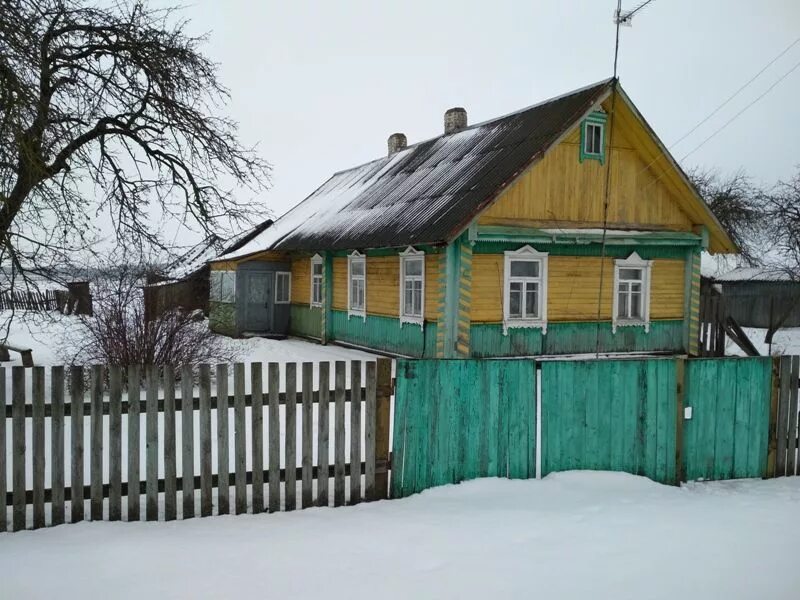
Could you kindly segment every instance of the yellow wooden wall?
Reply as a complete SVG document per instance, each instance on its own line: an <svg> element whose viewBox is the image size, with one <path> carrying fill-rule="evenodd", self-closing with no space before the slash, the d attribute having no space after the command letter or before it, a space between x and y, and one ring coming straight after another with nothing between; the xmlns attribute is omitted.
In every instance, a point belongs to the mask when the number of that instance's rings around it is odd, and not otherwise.
<svg viewBox="0 0 800 600"><path fill-rule="evenodd" d="M295 304L303 304L308 305L310 301L311 263L311 258L306 255L301 257L292 257L291 262L291 302Z"/></svg>
<svg viewBox="0 0 800 600"><path fill-rule="evenodd" d="M596 321L601 259L597 257L550 256L548 260L548 321ZM472 303L470 318L472 322L503 322L503 279L504 255L475 254L473 260ZM684 264L682 260L658 259L653 262L651 278L650 320L665 319L682 319L684 310ZM600 316L601 320L611 320L613 296L614 258L605 258Z"/></svg>
<svg viewBox="0 0 800 600"><path fill-rule="evenodd" d="M399 317L399 288L400 260L399 256L391 256L371 257L366 258L366 309L368 314L395 317ZM435 254L425 254L425 320L432 321L438 319L439 307L439 256ZM333 262L333 309L347 311L347 257L334 257Z"/></svg>
<svg viewBox="0 0 800 600"><path fill-rule="evenodd" d="M479 218L478 224L535 227L602 227L606 171L606 167L595 160L579 161L580 125L577 125L564 140L507 189ZM681 208L694 200L678 194L665 178L659 179L662 173L647 165L652 162L647 155L631 120L623 118L623 107L619 101L613 127L611 169L608 221L610 227L661 229L692 231L692 218Z"/></svg>

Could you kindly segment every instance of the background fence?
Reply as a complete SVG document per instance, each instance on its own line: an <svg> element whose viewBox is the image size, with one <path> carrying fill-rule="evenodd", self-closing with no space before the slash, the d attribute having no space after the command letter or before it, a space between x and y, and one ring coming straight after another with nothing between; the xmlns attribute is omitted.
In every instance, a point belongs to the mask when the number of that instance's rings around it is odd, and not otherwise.
<svg viewBox="0 0 800 600"><path fill-rule="evenodd" d="M239 362L232 367L233 395L229 394L229 365L205 366L180 370L178 385L174 369L101 367L52 367L48 378L44 367L0 369L0 407L12 433L7 441L7 427L0 427L0 496L13 511L8 523L8 508L0 519L0 531L42 527L85 519L148 520L186 518L216 514L290 510L301 507L349 504L388 497L389 399L391 392L391 362L382 358L363 367L360 361L328 363L287 363L282 373L278 363L250 364L250 378L245 378L245 365ZM6 403L6 379L11 374L11 404Z"/></svg>

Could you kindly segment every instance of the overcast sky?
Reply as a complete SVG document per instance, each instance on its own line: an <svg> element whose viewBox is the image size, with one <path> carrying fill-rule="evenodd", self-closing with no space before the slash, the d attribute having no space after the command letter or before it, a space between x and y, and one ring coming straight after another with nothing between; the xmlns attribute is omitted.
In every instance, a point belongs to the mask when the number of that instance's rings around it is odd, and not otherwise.
<svg viewBox="0 0 800 600"><path fill-rule="evenodd" d="M240 123L244 142L259 144L260 153L274 165L273 188L262 197L264 206L279 215L308 195L333 173L384 155L389 133L403 131L411 143L440 134L444 110L453 106L465 106L471 123L493 118L612 75L615 0L391 0L293 1L195 0L184 8L193 33L210 32L207 53L220 64L222 81L233 93L228 113ZM633 19L633 27L622 29L619 75L624 88L663 141L669 147L800 36L800 0L655 0ZM769 93L682 163L715 167L725 172L744 167L758 182L771 184L778 178L787 178L800 163L800 71L799 67ZM670 150L680 159L800 62L800 42L699 130ZM633 0L622 5L633 8L641 0Z"/></svg>

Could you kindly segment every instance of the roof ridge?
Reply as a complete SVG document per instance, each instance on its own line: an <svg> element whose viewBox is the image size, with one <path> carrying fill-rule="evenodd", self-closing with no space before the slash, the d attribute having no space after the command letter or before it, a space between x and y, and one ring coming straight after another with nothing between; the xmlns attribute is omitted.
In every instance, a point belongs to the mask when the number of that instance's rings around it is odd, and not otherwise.
<svg viewBox="0 0 800 600"><path fill-rule="evenodd" d="M375 158L351 167L334 172L333 175L339 175L362 167L398 156L420 145L431 142L446 136L451 136L509 118L550 103L558 101L583 92L592 88L611 84L614 78L606 78L559 95L538 102L520 109L470 125L456 132L450 133L442 133L438 135L418 141L389 156Z"/></svg>

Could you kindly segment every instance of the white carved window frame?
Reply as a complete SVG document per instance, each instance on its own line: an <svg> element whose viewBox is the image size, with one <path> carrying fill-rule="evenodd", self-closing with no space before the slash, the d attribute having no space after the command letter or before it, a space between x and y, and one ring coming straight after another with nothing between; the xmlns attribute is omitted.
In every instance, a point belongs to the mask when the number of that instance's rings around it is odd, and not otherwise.
<svg viewBox="0 0 800 600"><path fill-rule="evenodd" d="M366 268L366 256L355 250L348 257L348 319L353 316L362 318L364 321L366 318L367 273ZM352 295L353 285L354 280L359 280L363 282L363 304L359 307L354 307ZM353 266L359 264L363 265L363 276L353 275Z"/></svg>
<svg viewBox="0 0 800 600"><path fill-rule="evenodd" d="M291 271L277 271L275 274L275 304L291 304ZM280 297L279 292L282 288L286 294L284 299ZM282 285L279 283L282 279L284 282Z"/></svg>
<svg viewBox="0 0 800 600"><path fill-rule="evenodd" d="M324 279L324 270L323 259L318 253L311 258L310 267L311 272L310 289L310 306L313 308L318 308L322 307L323 301L323 291L324 287L323 283ZM320 266L320 274L315 276L315 267ZM319 289L319 298L315 300L315 290ZM315 279L319 279L319 283L318 288L315 284Z"/></svg>
<svg viewBox="0 0 800 600"><path fill-rule="evenodd" d="M504 257L503 306L503 331L505 336L510 328L541 328L544 335L547 330L547 305L548 283L548 253L539 251L527 245L515 251L505 251ZM534 281L538 282L537 312L539 316L535 318L520 317L510 317L510 284L517 281L523 282ZM511 262L533 262L539 264L539 277L511 277ZM525 299L525 286L523 285L521 301L524 307Z"/></svg>
<svg viewBox="0 0 800 600"><path fill-rule="evenodd" d="M401 326L405 323L414 324L424 327L425 300L425 255L424 251L418 251L410 246L400 254L399 295L399 315ZM405 300L405 284L407 279L421 282L420 315L408 314ZM406 276L406 263L417 261L421 263L421 275Z"/></svg>
<svg viewBox="0 0 800 600"><path fill-rule="evenodd" d="M615 260L614 267L614 278L612 312L612 333L616 333L617 327L632 326L643 326L646 333L650 331L650 307L651 287L652 261L643 259L634 251L628 258ZM641 280L642 286L642 319L623 318L619 318L619 297L620 269L641 269L642 276Z"/></svg>

